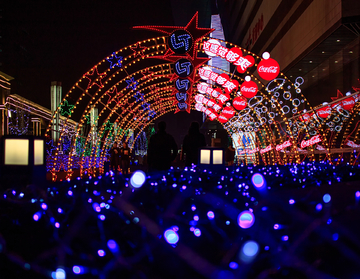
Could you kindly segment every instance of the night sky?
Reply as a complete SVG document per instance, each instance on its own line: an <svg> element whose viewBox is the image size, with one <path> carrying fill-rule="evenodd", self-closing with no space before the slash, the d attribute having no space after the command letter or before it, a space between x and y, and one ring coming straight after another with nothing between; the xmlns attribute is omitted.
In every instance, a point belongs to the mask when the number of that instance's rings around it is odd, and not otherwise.
<svg viewBox="0 0 360 279"><path fill-rule="evenodd" d="M100 1L54 1L10 0L0 5L1 10L1 35L0 70L13 77L11 93L20 95L45 107L50 108L50 81L61 81L63 86L63 96L80 79L83 74L100 61L115 51L140 40L157 36L162 34L146 30L133 30L132 26L147 25L154 25L185 26L194 14L199 10L199 27L209 27L211 10L210 0L189 1L164 0ZM195 112L195 116L181 116L171 117L168 113L169 127L175 125L187 127L193 119L201 122L201 116ZM180 137L188 130L183 128Z"/></svg>

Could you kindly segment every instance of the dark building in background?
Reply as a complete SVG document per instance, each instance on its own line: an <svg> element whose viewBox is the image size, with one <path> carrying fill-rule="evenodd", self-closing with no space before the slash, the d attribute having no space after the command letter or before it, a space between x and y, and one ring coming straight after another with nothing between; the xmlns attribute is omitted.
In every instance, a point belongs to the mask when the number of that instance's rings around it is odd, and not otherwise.
<svg viewBox="0 0 360 279"><path fill-rule="evenodd" d="M306 80L301 87L305 96L313 106L317 105L325 101L331 101L330 96L336 96L337 89L345 94L354 87L360 87L358 80L360 76L359 43L360 27L360 1L356 0L299 0L295 1L279 0L266 1L262 0L253 1L243 0L217 0L224 28L226 40L247 49L260 56L265 51L271 52L271 57L279 62L282 72L293 81L300 75Z"/></svg>

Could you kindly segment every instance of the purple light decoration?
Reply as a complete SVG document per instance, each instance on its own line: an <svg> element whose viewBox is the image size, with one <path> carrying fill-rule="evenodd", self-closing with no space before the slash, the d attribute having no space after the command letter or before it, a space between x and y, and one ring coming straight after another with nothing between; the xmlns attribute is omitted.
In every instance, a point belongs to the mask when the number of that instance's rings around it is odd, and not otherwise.
<svg viewBox="0 0 360 279"><path fill-rule="evenodd" d="M287 235L283 235L285 236L282 236L282 241L288 241L289 237Z"/></svg>
<svg viewBox="0 0 360 279"><path fill-rule="evenodd" d="M59 214L63 213L63 210L61 208L58 208L58 213L61 213Z"/></svg>
<svg viewBox="0 0 360 279"><path fill-rule="evenodd" d="M98 203L93 203L93 208L96 212L100 212L101 210L101 209Z"/></svg>
<svg viewBox="0 0 360 279"><path fill-rule="evenodd" d="M192 205L191 210L194 211L196 210L196 206L194 205Z"/></svg>
<svg viewBox="0 0 360 279"><path fill-rule="evenodd" d="M109 240L107 243L107 245L109 248L113 253L117 253L119 251L118 248L119 250L117 243L113 240Z"/></svg>
<svg viewBox="0 0 360 279"><path fill-rule="evenodd" d="M56 222L55 225L56 228L60 228L60 223Z"/></svg>
<svg viewBox="0 0 360 279"><path fill-rule="evenodd" d="M164 232L164 234L165 240L170 244L175 244L179 241L179 237L177 233L174 231L170 229L169 229Z"/></svg>
<svg viewBox="0 0 360 279"><path fill-rule="evenodd" d="M80 274L84 273L84 268L81 266L73 266L73 269L72 269L75 275L76 274Z"/></svg>
<svg viewBox="0 0 360 279"><path fill-rule="evenodd" d="M258 190L262 190L266 186L266 182L263 176L259 173L255 173L252 177L251 179L252 183Z"/></svg>
<svg viewBox="0 0 360 279"><path fill-rule="evenodd" d="M331 197L330 194L326 194L323 196L323 200L325 203L329 203L331 201Z"/></svg>
<svg viewBox="0 0 360 279"><path fill-rule="evenodd" d="M253 213L249 211L242 211L238 216L238 224L241 228L245 229L249 228L253 225L255 221L255 217Z"/></svg>
<svg viewBox="0 0 360 279"><path fill-rule="evenodd" d="M257 255L259 251L259 245L254 241L250 241L252 240L248 241L243 245L243 246L240 252L239 258L244 262L247 263L251 262Z"/></svg>
<svg viewBox="0 0 360 279"><path fill-rule="evenodd" d="M193 217L194 221L199 221L199 217L200 216L196 215Z"/></svg>
<svg viewBox="0 0 360 279"><path fill-rule="evenodd" d="M34 221L38 221L41 217L41 212L38 212L34 214L33 217Z"/></svg>
<svg viewBox="0 0 360 279"><path fill-rule="evenodd" d="M130 179L130 183L134 188L138 188L142 187L146 180L146 177L144 172L139 170L137 171L135 171L133 175L132 175Z"/></svg>
<svg viewBox="0 0 360 279"><path fill-rule="evenodd" d="M73 193L70 189L68 192L69 197L70 196L74 195L73 194Z"/></svg>
<svg viewBox="0 0 360 279"><path fill-rule="evenodd" d="M321 211L322 209L322 204L320 203L316 205L316 209L317 211Z"/></svg>
<svg viewBox="0 0 360 279"><path fill-rule="evenodd" d="M201 235L201 230L200 229L196 229L194 230L194 234L196 237L200 237Z"/></svg>
<svg viewBox="0 0 360 279"><path fill-rule="evenodd" d="M47 205L44 203L42 203L41 206L42 209L45 210L47 209Z"/></svg>
<svg viewBox="0 0 360 279"><path fill-rule="evenodd" d="M339 236L339 234L338 233L334 233L332 236L333 240L336 241L338 240Z"/></svg>
<svg viewBox="0 0 360 279"><path fill-rule="evenodd" d="M106 255L105 251L100 249L99 251L98 249L98 254L101 258L102 257Z"/></svg>
<svg viewBox="0 0 360 279"><path fill-rule="evenodd" d="M237 269L238 268L238 264L235 262L230 262L229 265L230 268L233 269Z"/></svg>
<svg viewBox="0 0 360 279"><path fill-rule="evenodd" d="M214 212L212 211L208 211L207 215L209 220L211 220L215 218Z"/></svg>
<svg viewBox="0 0 360 279"><path fill-rule="evenodd" d="M295 200L294 199L290 199L289 202L290 206L291 205L295 203Z"/></svg>
<svg viewBox="0 0 360 279"><path fill-rule="evenodd" d="M280 226L279 224L274 224L274 229L277 230L281 227Z"/></svg>
<svg viewBox="0 0 360 279"><path fill-rule="evenodd" d="M355 194L356 199L360 199L360 191L357 191Z"/></svg>
<svg viewBox="0 0 360 279"><path fill-rule="evenodd" d="M105 219L105 215L102 215L102 214L97 217L102 221L106 220Z"/></svg>

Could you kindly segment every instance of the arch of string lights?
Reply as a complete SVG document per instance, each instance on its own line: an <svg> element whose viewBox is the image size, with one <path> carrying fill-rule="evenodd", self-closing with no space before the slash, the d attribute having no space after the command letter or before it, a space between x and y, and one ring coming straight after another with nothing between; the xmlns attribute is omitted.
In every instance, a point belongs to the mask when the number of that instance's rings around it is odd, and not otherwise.
<svg viewBox="0 0 360 279"><path fill-rule="evenodd" d="M197 13L186 27L157 26L147 26L137 27L165 33L166 36L147 39L121 49L113 53L94 66L79 79L66 95L51 121L56 120L56 113L79 122L75 135L69 141L66 122L61 130L58 142L52 145L50 170L55 181L57 171L63 170L67 172L67 178L71 177L74 169L80 168L81 173L93 173L97 170L102 173L107 152L114 141L129 141L128 132L133 131L135 140L156 118L170 112L189 111L195 109L204 112L211 120L221 122L230 135L236 140L237 156L246 164L250 163L270 165L274 164L299 163L306 158L313 160L328 160L339 163L345 160L355 165L359 157L356 152L345 158L340 151L347 148L359 149L359 103L357 94L340 98L331 103L313 108L302 94L301 89L303 80L300 76L293 82L280 72L277 62L266 53L261 57L231 43L206 37L213 29L197 27ZM232 73L204 64L210 59L207 55L220 57L230 62L236 69ZM63 157L63 150L66 142L69 155ZM50 141L51 122L46 134ZM241 136L254 144L247 145ZM95 119L92 115L95 108L97 111ZM339 154L331 152L340 148ZM274 75L274 67L278 69ZM169 63L163 63L166 59Z"/></svg>

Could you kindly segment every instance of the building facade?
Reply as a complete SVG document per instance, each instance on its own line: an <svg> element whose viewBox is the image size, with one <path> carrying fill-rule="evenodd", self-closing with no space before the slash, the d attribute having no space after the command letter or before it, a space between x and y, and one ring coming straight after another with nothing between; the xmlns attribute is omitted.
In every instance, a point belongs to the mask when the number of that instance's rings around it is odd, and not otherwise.
<svg viewBox="0 0 360 279"><path fill-rule="evenodd" d="M359 43L360 37L360 1L352 0L299 0L295 1L279 0L266 1L262 0L217 0L218 6L222 19L226 40L247 49L260 56L265 51L271 53L271 57L278 61L282 72L293 81L300 75L305 79L302 89L305 96L314 107L326 101L331 101L331 97L336 97L338 90L343 93L357 91L355 87L360 87L359 81L360 75Z"/></svg>

